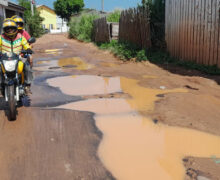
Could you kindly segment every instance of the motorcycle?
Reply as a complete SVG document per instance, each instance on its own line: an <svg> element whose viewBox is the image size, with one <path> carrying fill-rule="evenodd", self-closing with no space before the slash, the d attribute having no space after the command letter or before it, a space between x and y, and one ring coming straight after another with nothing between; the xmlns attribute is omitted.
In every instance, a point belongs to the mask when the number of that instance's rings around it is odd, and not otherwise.
<svg viewBox="0 0 220 180"><path fill-rule="evenodd" d="M2 76L2 95L4 96L5 100L8 104L9 110L9 120L16 120L17 112L17 106L20 104L23 97L26 96L24 80L24 65L27 60L28 53L24 50L22 50L20 55L18 55L14 53L6 53L1 55L0 62L2 73L1 78ZM29 44L35 42L35 38L29 40Z"/></svg>

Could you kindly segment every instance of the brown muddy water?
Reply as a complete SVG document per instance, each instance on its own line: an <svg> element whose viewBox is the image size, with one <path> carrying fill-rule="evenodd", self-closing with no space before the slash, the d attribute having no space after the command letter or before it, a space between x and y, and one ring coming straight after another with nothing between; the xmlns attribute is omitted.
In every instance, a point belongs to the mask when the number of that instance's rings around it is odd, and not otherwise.
<svg viewBox="0 0 220 180"><path fill-rule="evenodd" d="M53 69L59 69L64 68L62 69L68 68L68 69L85 70L90 69L94 67L92 64L85 63L81 58L77 57L73 57L69 58L62 58L58 60L54 59L55 60L46 60L48 61L42 60L38 60L36 63L37 67L35 67L35 70L44 71L42 70ZM49 54L50 53L56 53L61 51L51 51L47 50ZM42 65L44 66L41 66Z"/></svg>
<svg viewBox="0 0 220 180"><path fill-rule="evenodd" d="M117 179L122 180L146 179L165 180L177 180L184 179L185 171L182 160L185 156L204 157L211 157L213 156L220 157L220 137L194 130L183 128L169 126L161 124L154 124L152 120L142 116L139 112L146 112L154 110L154 102L159 99L158 94L175 93L187 93L187 89L174 89L170 90L152 89L146 88L139 85L137 80L120 77L113 77L107 78L96 76L80 76L60 77L48 80L48 83L52 86L59 87L64 93L75 96L106 94L117 92L121 92L129 94L131 98L114 98L90 99L60 106L56 108L62 108L83 111L87 111L95 113L96 126L103 132L103 139L99 147L98 153L101 160Z"/></svg>
<svg viewBox="0 0 220 180"><path fill-rule="evenodd" d="M63 58L58 61L58 66L63 67L70 65L76 66L75 67L74 69L81 70L85 70L90 69L94 66L93 65L85 63L81 58L77 57L72 57L74 58L70 57L72 58Z"/></svg>

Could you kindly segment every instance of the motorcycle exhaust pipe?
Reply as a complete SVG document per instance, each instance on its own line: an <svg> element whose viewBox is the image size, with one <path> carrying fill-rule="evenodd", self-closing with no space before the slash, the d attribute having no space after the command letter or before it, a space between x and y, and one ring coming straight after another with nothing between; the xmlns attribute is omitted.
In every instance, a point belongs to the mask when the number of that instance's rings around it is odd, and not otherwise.
<svg viewBox="0 0 220 180"><path fill-rule="evenodd" d="M8 102L8 97L7 90L8 92L8 87L6 85L5 90L5 101Z"/></svg>
<svg viewBox="0 0 220 180"><path fill-rule="evenodd" d="M19 97L20 99L19 94L19 88L20 87L16 86L16 100L19 101L20 100Z"/></svg>

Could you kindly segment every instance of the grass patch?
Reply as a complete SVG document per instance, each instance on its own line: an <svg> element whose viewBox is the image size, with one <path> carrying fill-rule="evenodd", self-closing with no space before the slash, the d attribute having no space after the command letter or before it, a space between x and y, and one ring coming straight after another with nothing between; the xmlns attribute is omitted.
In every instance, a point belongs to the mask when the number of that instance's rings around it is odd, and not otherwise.
<svg viewBox="0 0 220 180"><path fill-rule="evenodd" d="M217 66L217 65L210 66L198 64L192 61L185 61L174 58L170 56L167 52L159 50L151 50L147 51L143 49L141 49L136 46L129 43L120 43L115 40L113 40L109 43L107 43L97 44L100 49L110 50L113 54L119 58L124 61L127 61L131 59L135 59L137 62L149 60L151 62L155 64L167 65L169 64L175 66L182 67L186 69L193 70L197 70L204 73L211 75L220 75L220 70Z"/></svg>
<svg viewBox="0 0 220 180"><path fill-rule="evenodd" d="M122 60L126 61L135 58L136 61L140 61L147 60L146 53L146 51L137 47L138 46L133 45L129 43L121 43L117 42L119 41L113 40L109 43L107 43L97 44L100 49L107 49L111 51L114 55L118 57Z"/></svg>
<svg viewBox="0 0 220 180"><path fill-rule="evenodd" d="M220 75L220 70L217 66L217 65L210 66L206 65L198 64L192 61L185 61L174 58L169 55L170 54L164 51L150 50L148 53L148 60L153 63L157 64L168 65L168 64L185 68L191 70L197 70L204 73L211 75Z"/></svg>

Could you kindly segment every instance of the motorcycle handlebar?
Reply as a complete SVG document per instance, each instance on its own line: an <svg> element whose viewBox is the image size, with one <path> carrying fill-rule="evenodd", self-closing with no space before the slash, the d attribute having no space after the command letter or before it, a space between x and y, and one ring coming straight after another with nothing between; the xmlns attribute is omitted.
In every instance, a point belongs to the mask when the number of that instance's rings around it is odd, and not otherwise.
<svg viewBox="0 0 220 180"><path fill-rule="evenodd" d="M35 53L31 50L21 50L21 54L32 54Z"/></svg>

